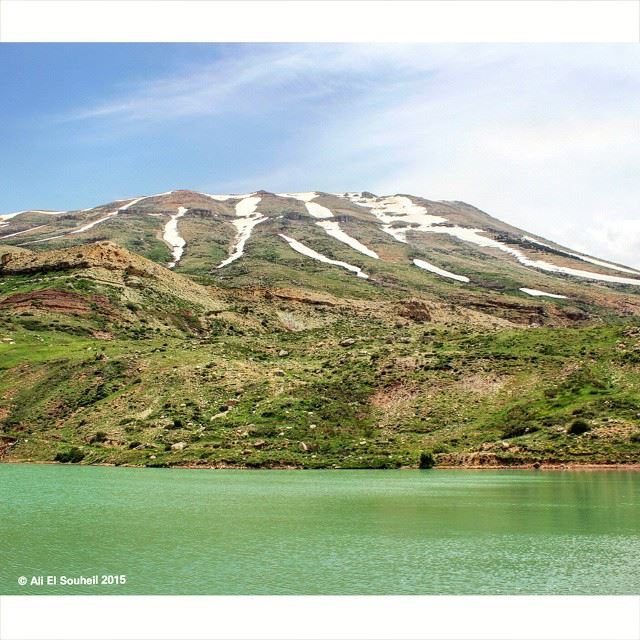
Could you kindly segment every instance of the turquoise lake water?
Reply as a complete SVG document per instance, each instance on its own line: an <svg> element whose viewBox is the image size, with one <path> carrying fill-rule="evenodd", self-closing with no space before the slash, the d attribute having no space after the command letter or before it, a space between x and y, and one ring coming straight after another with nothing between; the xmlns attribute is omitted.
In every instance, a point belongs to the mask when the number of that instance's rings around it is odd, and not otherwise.
<svg viewBox="0 0 640 640"><path fill-rule="evenodd" d="M627 471L272 471L145 469L54 465L22 465L0 464L0 594L636 594L640 592L640 473ZM126 575L126 584L60 585L61 577ZM30 585L33 576L56 576L58 585ZM30 582L23 587L17 583L23 575Z"/></svg>

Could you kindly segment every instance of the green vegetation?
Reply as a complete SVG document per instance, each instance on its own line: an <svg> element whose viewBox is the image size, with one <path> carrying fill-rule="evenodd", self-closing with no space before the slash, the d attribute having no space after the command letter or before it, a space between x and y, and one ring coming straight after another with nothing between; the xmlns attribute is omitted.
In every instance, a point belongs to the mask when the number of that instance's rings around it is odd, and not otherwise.
<svg viewBox="0 0 640 640"><path fill-rule="evenodd" d="M63 463L78 463L82 461L85 455L78 447L73 447L69 449L62 452L57 453L54 458L55 461Z"/></svg>
<svg viewBox="0 0 640 640"><path fill-rule="evenodd" d="M28 235L34 252L13 248L0 279L0 458L7 460L57 461L166 467L175 465L330 468L372 468L535 465L550 463L632 464L640 461L640 332L637 286L593 284L521 266L513 257L441 234L407 232L407 243L396 241L365 208L325 195L342 229L379 253L378 261L327 235L308 215L303 203L262 194L261 211L268 219L256 226L242 258L218 270L235 237L235 200L223 203L193 192L175 192L143 201L83 233L55 238L52 230L69 230L114 210L114 203L70 218L25 214L27 222L45 225ZM429 203L430 211L456 224L479 227L516 245L523 234L462 203ZM179 225L188 247L174 272L159 266L172 257L161 236L165 225L179 205L190 208ZM297 253L278 235L281 231L333 259L362 267L368 279ZM415 257L470 278L466 284L415 267ZM567 298L531 298L520 287L542 289ZM87 244L105 238L120 244ZM583 267L556 253L550 257Z"/></svg>
<svg viewBox="0 0 640 640"><path fill-rule="evenodd" d="M431 469L435 466L436 462L435 458L431 452L423 452L420 454L419 465L418 465L420 469Z"/></svg>
<svg viewBox="0 0 640 640"><path fill-rule="evenodd" d="M559 328L502 328L394 320L387 316L295 302L266 300L209 314L194 311L193 321L174 323L159 332L125 322L111 324L109 335L94 337L99 316L73 316L36 309L31 316L5 311L0 318L0 395L3 399L0 435L18 442L6 452L6 459L161 466L186 465L268 467L344 468L467 465L510 465L544 463L634 463L640 458L640 372L626 355L637 347L639 327L628 323ZM135 322L153 312L142 300ZM299 328L290 331L280 318L296 319Z"/></svg>

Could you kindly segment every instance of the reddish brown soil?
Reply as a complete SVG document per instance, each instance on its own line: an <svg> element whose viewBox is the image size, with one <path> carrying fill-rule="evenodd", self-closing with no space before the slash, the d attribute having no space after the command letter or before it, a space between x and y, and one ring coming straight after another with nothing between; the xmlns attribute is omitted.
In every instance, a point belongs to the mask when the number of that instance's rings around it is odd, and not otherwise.
<svg viewBox="0 0 640 640"><path fill-rule="evenodd" d="M87 316L92 310L92 305L98 305L102 311L108 311L112 309L108 300L101 296L93 296L85 297L76 293L49 289L24 293L17 293L0 300L0 309L6 309L16 312L24 311L41 310L56 313Z"/></svg>

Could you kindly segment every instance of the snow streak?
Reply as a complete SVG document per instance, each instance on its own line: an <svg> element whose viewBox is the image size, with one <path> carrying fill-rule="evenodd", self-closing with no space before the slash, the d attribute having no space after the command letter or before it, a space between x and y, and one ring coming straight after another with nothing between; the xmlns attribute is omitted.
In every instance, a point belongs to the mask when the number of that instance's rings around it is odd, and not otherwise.
<svg viewBox="0 0 640 640"><path fill-rule="evenodd" d="M262 198L255 196L249 196L239 201L236 205L235 211L237 219L232 222L236 229L236 235L230 256L217 266L218 269L222 268L241 257L244 253L244 248L247 241L250 237L253 230L256 225L267 220L267 218L256 211L257 206Z"/></svg>
<svg viewBox="0 0 640 640"><path fill-rule="evenodd" d="M279 235L289 244L292 249L306 256L321 262L341 267L356 274L359 278L368 279L369 276L363 272L360 268L341 261L331 259L310 248L302 243L284 234L280 233Z"/></svg>
<svg viewBox="0 0 640 640"><path fill-rule="evenodd" d="M168 268L173 268L180 260L182 256L186 242L182 236L181 237L178 231L178 219L183 216L184 216L188 209L184 207L179 207L176 214L172 215L170 219L165 226L164 230L163 239L171 248L172 250L173 261L167 264Z"/></svg>
<svg viewBox="0 0 640 640"><path fill-rule="evenodd" d="M537 297L542 296L560 299L567 299L567 296L545 292L540 290L535 289L523 288L518 289L521 291L531 296Z"/></svg>
<svg viewBox="0 0 640 640"><path fill-rule="evenodd" d="M460 275L458 275L440 268L430 263L423 260L417 259L413 259L413 263L417 266L428 271L435 273L444 277L467 283L470 281L468 277Z"/></svg>

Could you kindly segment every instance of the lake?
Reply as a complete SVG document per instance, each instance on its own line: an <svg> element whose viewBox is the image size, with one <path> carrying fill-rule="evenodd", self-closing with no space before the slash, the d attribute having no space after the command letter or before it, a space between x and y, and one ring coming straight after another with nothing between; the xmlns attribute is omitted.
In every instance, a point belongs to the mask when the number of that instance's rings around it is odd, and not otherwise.
<svg viewBox="0 0 640 640"><path fill-rule="evenodd" d="M640 473L630 471L464 471L460 470L328 471L194 470L0 464L0 594L636 594L640 592ZM60 585L61 577L126 575L126 584ZM18 584L19 577L56 576L57 585Z"/></svg>

